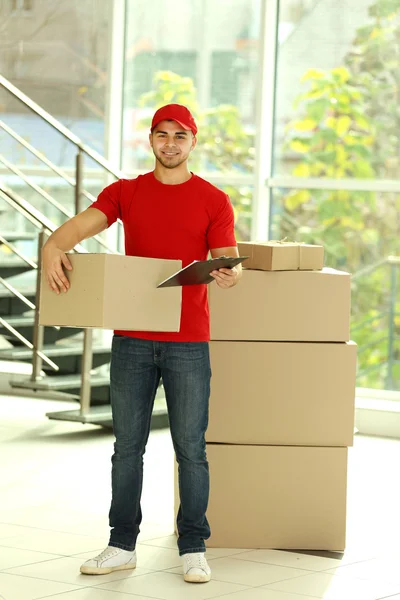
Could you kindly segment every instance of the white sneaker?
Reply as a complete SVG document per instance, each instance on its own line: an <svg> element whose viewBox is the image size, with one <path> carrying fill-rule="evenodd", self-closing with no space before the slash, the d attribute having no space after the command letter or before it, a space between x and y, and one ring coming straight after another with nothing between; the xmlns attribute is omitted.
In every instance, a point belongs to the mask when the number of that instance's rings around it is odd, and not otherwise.
<svg viewBox="0 0 400 600"><path fill-rule="evenodd" d="M205 557L205 553L187 553L182 556L183 560L183 566L184 580L187 582L197 583L201 583L210 581L211 577L211 570L209 566Z"/></svg>
<svg viewBox="0 0 400 600"><path fill-rule="evenodd" d="M87 561L80 566L80 572L85 574L96 575L107 574L116 571L136 568L136 550L131 552L116 547L108 546L104 551L94 558Z"/></svg>

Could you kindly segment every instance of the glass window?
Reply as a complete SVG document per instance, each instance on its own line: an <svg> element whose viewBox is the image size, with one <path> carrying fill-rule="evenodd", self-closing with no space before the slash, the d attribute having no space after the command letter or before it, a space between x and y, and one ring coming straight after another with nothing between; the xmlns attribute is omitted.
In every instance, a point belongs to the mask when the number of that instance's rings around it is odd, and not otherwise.
<svg viewBox="0 0 400 600"><path fill-rule="evenodd" d="M400 181L400 150L398 96L398 27L400 16L400 0L374 0L305 2L290 0L280 3L279 16L273 174L277 178L273 184L271 206L270 237L295 239L299 241L324 244L326 251L326 264L352 273L352 337L359 344L358 386L386 390L400 390L400 294L399 289L400 223L399 218L400 194L390 182ZM311 182L298 183L303 179L336 179L338 187L355 189L311 189ZM364 191L366 179L375 184L378 179L385 191Z"/></svg>
<svg viewBox="0 0 400 600"><path fill-rule="evenodd" d="M190 162L190 168L213 183L229 191L238 218L237 231L239 239L248 239L250 235L254 161L255 112L258 71L260 0L177 0L174 4L174 16L171 22L171 2L159 0L157 10L146 0L137 0L127 4L126 54L124 96L123 170L133 175L154 169L154 157L149 147L148 136L151 117L155 110L163 104L175 102L189 106L199 124L198 144ZM244 185L231 185L232 175L245 175Z"/></svg>
<svg viewBox="0 0 400 600"><path fill-rule="evenodd" d="M77 0L54 2L34 2L26 0L3 2L1 11L5 21L1 36L0 73L36 103L57 119L87 144L102 155L106 154L106 109L108 89L108 69L110 49L110 19L112 3L92 0ZM75 173L76 147L38 116L0 86L0 111L1 121L74 179ZM56 174L12 137L12 133L0 127L0 154L45 191L71 216L75 210L74 187ZM0 173L2 181L58 225L65 221L67 215L13 172L8 165L0 163ZM104 171L85 157L83 188L96 196L105 185ZM13 212L5 216L7 229L12 230ZM85 246L99 250L96 242L89 239ZM82 197L83 208L91 201ZM22 220L27 227L29 222Z"/></svg>
<svg viewBox="0 0 400 600"><path fill-rule="evenodd" d="M86 143L101 153L105 153L105 128L110 36L111 3L91 0L76 0L57 2L37 2L17 0L13 2L5 2L2 14L7 23L1 34L0 72L18 88L48 112L59 120ZM13 101L11 95L0 91L0 111L4 113L8 124L30 140L37 147L56 162L66 165L73 164L74 154L72 149L33 115L27 112L20 103Z"/></svg>
<svg viewBox="0 0 400 600"><path fill-rule="evenodd" d="M306 3L292 0L280 3L280 42L278 50L276 101L274 174L306 177L394 179L400 177L400 149L398 105L398 30L400 7L398 0L358 0L352 3L346 0L309 2L309 11L298 12L297 7ZM287 36L282 35L290 23L291 28Z"/></svg>
<svg viewBox="0 0 400 600"><path fill-rule="evenodd" d="M273 189L272 237L325 245L325 262L327 266L352 273L352 321L351 337L358 345L358 371L357 386L362 387L392 390L400 389L400 260L392 257L400 254L400 193L386 193L340 190Z"/></svg>

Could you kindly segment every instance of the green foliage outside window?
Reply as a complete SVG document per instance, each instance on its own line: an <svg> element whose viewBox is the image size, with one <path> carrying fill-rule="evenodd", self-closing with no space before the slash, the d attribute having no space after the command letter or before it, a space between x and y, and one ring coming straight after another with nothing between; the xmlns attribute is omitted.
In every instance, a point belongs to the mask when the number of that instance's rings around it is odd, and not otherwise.
<svg viewBox="0 0 400 600"><path fill-rule="evenodd" d="M296 162L293 174L299 177L381 179L400 179L400 49L400 0L380 0L369 7L370 22L357 30L353 44L342 66L326 71L309 69L302 78L308 89L296 99L295 107L299 115L287 125L285 148L294 154ZM276 217L275 228L280 235L295 236L303 241L324 243L327 253L328 265L353 272L352 335L359 345L359 371L358 382L359 386L399 389L400 379L400 336L400 298L394 282L398 268L381 262L389 255L400 255L400 194L392 192L334 191L324 190L282 191L280 212ZM379 265L374 271L367 268L373 265Z"/></svg>

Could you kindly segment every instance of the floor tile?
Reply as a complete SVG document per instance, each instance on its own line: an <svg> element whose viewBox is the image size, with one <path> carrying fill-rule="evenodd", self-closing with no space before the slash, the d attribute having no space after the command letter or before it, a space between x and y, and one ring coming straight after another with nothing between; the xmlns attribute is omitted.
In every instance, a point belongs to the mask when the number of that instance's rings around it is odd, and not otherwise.
<svg viewBox="0 0 400 600"><path fill-rule="evenodd" d="M253 551L248 549L226 548L208 548L206 554L207 558L222 558L232 556L239 554L242 554Z"/></svg>
<svg viewBox="0 0 400 600"><path fill-rule="evenodd" d="M138 566L148 569L157 570L163 570L181 566L182 562L177 549L170 549L151 546L146 546L141 544L137 544L137 562Z"/></svg>
<svg viewBox="0 0 400 600"><path fill-rule="evenodd" d="M270 590L263 588L252 588L222 596L222 597L217 600L316 600L316 596L308 596L276 591L277 590Z"/></svg>
<svg viewBox="0 0 400 600"><path fill-rule="evenodd" d="M209 565L212 571L212 579L232 583L248 586L260 586L297 577L304 575L304 571L297 569L241 560L235 560L235 557L209 559ZM168 571L176 573L181 572L176 569Z"/></svg>
<svg viewBox="0 0 400 600"><path fill-rule="evenodd" d="M163 536L146 540L139 542L144 545L167 548L172 549L177 549L177 538L175 534Z"/></svg>
<svg viewBox="0 0 400 600"><path fill-rule="evenodd" d="M314 596L326 600L376 600L388 595L398 593L400 589L399 585L382 581L370 581L325 573L313 573L305 576L278 583L271 584L265 588L288 592L295 594Z"/></svg>
<svg viewBox="0 0 400 600"><path fill-rule="evenodd" d="M65 556L75 553L96 550L103 545L103 550L106 545L103 538L87 537L71 534L40 530L42 531L8 538L0 540L0 547L6 547L45 552Z"/></svg>
<svg viewBox="0 0 400 600"><path fill-rule="evenodd" d="M5 600L34 600L55 594L54 595L78 589L77 586L60 583L51 582L29 577L25 577L2 573L0 573L0 590L1 597Z"/></svg>
<svg viewBox="0 0 400 600"><path fill-rule="evenodd" d="M244 553L235 554L233 558L240 560L257 562L300 569L312 571L323 571L338 565L341 564L339 560L328 558L308 555L299 553L260 549Z"/></svg>
<svg viewBox="0 0 400 600"><path fill-rule="evenodd" d="M346 566L341 566L335 569L331 569L326 572L338 575L343 575L356 578L368 580L372 579L385 581L400 584L400 557L391 559L386 558L371 560L358 563Z"/></svg>
<svg viewBox="0 0 400 600"><path fill-rule="evenodd" d="M142 523L140 527L140 532L138 538L138 544L143 542L170 536L173 532L173 524L171 520L171 523L160 524L156 523Z"/></svg>
<svg viewBox="0 0 400 600"><path fill-rule="evenodd" d="M0 571L16 567L28 565L54 559L59 558L59 555L40 552L36 552L28 550L22 550L17 548L1 547L0 545Z"/></svg>
<svg viewBox="0 0 400 600"><path fill-rule="evenodd" d="M175 549L177 548L177 538L175 534L147 540L141 543L143 545L155 546L160 547ZM250 552L250 550L243 549L221 548L207 548L206 553L207 558L221 558L237 554L241 554L246 552Z"/></svg>
<svg viewBox="0 0 400 600"><path fill-rule="evenodd" d="M150 569L138 568L126 571L119 571L105 575L100 577L87 575L80 573L80 566L85 561L80 558L66 557L49 560L38 564L33 564L9 569L5 572L11 574L42 579L64 583L68 583L82 587L96 585L130 577L135 577L147 574L152 572Z"/></svg>
<svg viewBox="0 0 400 600"><path fill-rule="evenodd" d="M158 572L130 580L120 581L102 585L97 587L101 589L105 589L159 598L162 600L189 600L205 600L245 589L245 586L212 580L205 584L191 584L184 581L183 576L165 572Z"/></svg>
<svg viewBox="0 0 400 600"><path fill-rule="evenodd" d="M0 543L2 539L12 537L29 533L33 531L28 527L26 527L19 525L0 523Z"/></svg>
<svg viewBox="0 0 400 600"><path fill-rule="evenodd" d="M84 588L79 590L62 594L62 595L47 596L42 600L149 600L149 597L140 596L135 594L129 594L112 591L100 590L96 588Z"/></svg>
<svg viewBox="0 0 400 600"><path fill-rule="evenodd" d="M9 521L17 522L25 526L27 532L39 529L64 533L74 533L72 534L94 537L103 537L104 543L108 542L110 529L108 525L108 519L107 515L99 516L94 516L88 515L85 519L82 513L77 511L70 512L64 509L62 511L51 506L47 508L41 507L35 509L15 511L7 511L7 517ZM0 536L0 544L2 538ZM16 535L15 532L11 535Z"/></svg>
<svg viewBox="0 0 400 600"><path fill-rule="evenodd" d="M65 402L15 397L0 397L2 455L3 460L0 493L2 508L0 530L0 592L8 600L34 600L45 597L58 600L127 600L158 596L163 600L187 598L218 598L245 600L307 600L320 597L329 600L367 600L388 597L400 600L400 552L397 547L400 531L398 508L400 501L400 485L393 474L400 461L400 440L356 436L354 447L349 449L349 470L347 548L343 556L319 556L310 552L258 549L240 549L208 548L206 553L213 571L213 579L208 585L194 586L184 582L175 533L173 470L175 458L169 430L151 432L144 459L145 472L142 499L143 520L138 540L138 567L136 571L110 574L100 578L80 575L80 563L104 550L109 540L108 514L111 497L111 461L114 439L113 433L96 426L48 420L45 412L68 409ZM304 573L296 578L275 581L264 577L298 572ZM85 461L81 461L83 445ZM223 580L216 580L217 573Z"/></svg>

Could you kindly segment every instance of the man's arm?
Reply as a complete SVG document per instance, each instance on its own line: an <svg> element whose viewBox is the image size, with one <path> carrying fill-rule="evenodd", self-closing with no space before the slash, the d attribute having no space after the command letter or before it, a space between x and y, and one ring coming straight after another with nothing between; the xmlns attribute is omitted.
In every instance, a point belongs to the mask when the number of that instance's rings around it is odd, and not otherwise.
<svg viewBox="0 0 400 600"><path fill-rule="evenodd" d="M69 287L69 283L62 266L71 271L72 266L65 252L71 250L82 241L99 233L108 227L108 221L106 215L101 211L95 208L89 208L67 221L54 232L49 238L43 248L43 269L48 283L52 290L59 294L60 290L66 292Z"/></svg>
<svg viewBox="0 0 400 600"><path fill-rule="evenodd" d="M226 288L232 287L238 283L242 275L242 265L240 264L231 269L223 268L210 272L219 287ZM230 246L232 247L215 248L210 250L212 258L216 258L223 256L238 257L239 255L237 246Z"/></svg>

